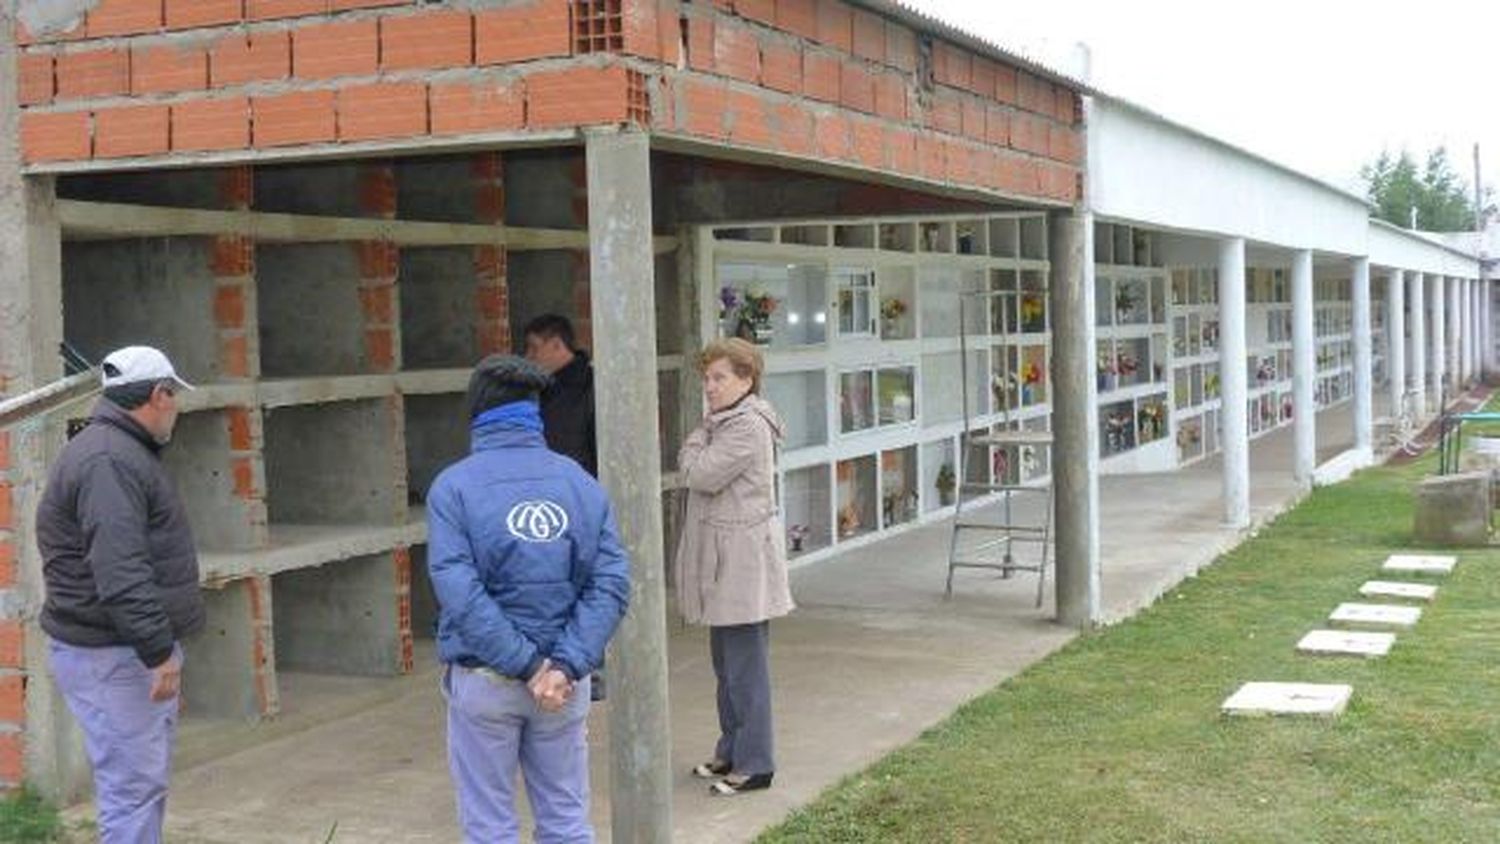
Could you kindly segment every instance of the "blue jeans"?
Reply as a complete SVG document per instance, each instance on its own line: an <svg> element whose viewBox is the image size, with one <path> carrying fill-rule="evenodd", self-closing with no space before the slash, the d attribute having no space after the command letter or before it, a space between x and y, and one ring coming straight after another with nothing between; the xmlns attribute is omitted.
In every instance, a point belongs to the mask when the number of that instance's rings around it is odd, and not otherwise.
<svg viewBox="0 0 1500 844"><path fill-rule="evenodd" d="M536 824L537 844L593 844L594 834L589 818L589 774L586 723L590 699L589 679L580 680L562 712L542 713L524 682L449 665L444 672L444 692L448 702L448 745L450 772L456 788L460 823L466 844L500 844L521 840L515 805L515 782L518 768L524 779Z"/></svg>
<svg viewBox="0 0 1500 844"><path fill-rule="evenodd" d="M156 844L161 841L170 771L170 762L177 727L179 698L156 702L150 698L152 675L131 647L79 647L52 640L49 644L51 666L57 685L84 733L86 751L92 764L101 844Z"/></svg>

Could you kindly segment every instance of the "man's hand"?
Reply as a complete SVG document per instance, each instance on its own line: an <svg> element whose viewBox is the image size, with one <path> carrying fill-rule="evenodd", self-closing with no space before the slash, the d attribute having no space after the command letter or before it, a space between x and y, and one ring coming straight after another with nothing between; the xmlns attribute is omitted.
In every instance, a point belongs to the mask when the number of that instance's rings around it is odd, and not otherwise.
<svg viewBox="0 0 1500 844"><path fill-rule="evenodd" d="M565 706L572 694L573 684L560 669L555 668L549 660L544 659L543 663L527 684L539 708L546 712L558 712Z"/></svg>
<svg viewBox="0 0 1500 844"><path fill-rule="evenodd" d="M150 670L152 675L152 683L150 691L150 697L153 702L160 702L170 700L179 695L182 660L178 653L174 650L173 654L164 662Z"/></svg>

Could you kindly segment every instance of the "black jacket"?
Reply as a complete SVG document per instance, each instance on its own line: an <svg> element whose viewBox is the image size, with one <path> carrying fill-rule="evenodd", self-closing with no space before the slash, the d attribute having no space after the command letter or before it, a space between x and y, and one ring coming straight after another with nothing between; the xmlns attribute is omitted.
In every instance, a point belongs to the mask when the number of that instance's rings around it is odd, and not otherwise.
<svg viewBox="0 0 1500 844"><path fill-rule="evenodd" d="M579 351L568 365L554 373L552 383L541 395L541 408L546 442L550 449L573 459L592 476L597 477L597 458L595 430L593 370L587 353Z"/></svg>
<svg viewBox="0 0 1500 844"><path fill-rule="evenodd" d="M111 401L101 398L88 425L66 445L52 471L37 513L36 534L43 560L46 597L39 623L51 637L74 646L93 647L124 645L132 646L146 666L155 667L170 657L175 641L203 627L205 610L199 588L199 569L187 516L174 485L159 457L160 447L140 424Z"/></svg>

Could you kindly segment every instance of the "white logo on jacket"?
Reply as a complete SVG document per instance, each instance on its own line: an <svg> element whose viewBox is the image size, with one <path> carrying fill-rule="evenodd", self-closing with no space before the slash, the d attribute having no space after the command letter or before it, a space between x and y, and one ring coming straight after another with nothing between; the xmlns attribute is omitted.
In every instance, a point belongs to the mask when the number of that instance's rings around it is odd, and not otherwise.
<svg viewBox="0 0 1500 844"><path fill-rule="evenodd" d="M517 538L525 542L542 543L557 541L563 537L569 525L569 519L566 510L555 502L544 500L531 500L518 503L509 511L506 521L509 532Z"/></svg>

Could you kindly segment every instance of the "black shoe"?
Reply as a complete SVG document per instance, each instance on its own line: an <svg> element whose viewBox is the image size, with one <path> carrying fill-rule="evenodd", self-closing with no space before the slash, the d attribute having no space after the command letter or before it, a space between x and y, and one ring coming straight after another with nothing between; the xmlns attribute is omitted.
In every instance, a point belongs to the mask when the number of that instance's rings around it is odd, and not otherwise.
<svg viewBox="0 0 1500 844"><path fill-rule="evenodd" d="M591 693L590 700L593 702L600 702L606 700L606 693L605 678L603 674L599 672L595 672L591 674Z"/></svg>
<svg viewBox="0 0 1500 844"><path fill-rule="evenodd" d="M698 765L692 771L693 776L703 779L718 779L732 772L732 763L716 759Z"/></svg>
<svg viewBox="0 0 1500 844"><path fill-rule="evenodd" d="M732 796L743 792L768 789L772 785L773 774L768 773L747 776L742 778L726 777L710 786L710 794L714 796Z"/></svg>

